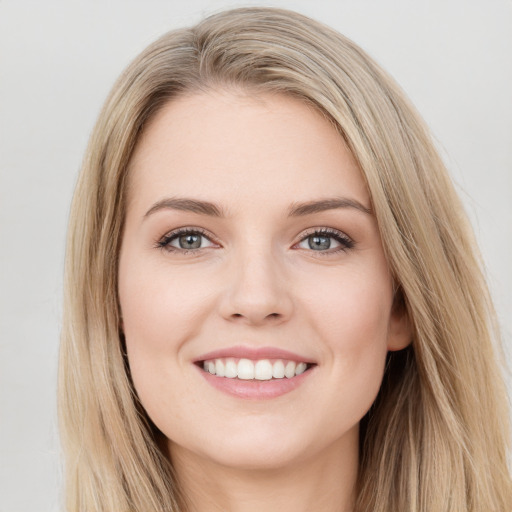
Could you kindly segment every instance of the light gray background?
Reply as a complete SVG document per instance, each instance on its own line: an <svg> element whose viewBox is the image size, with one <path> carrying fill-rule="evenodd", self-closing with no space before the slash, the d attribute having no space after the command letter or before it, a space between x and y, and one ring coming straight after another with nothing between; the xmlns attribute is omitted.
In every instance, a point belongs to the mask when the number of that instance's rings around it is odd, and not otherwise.
<svg viewBox="0 0 512 512"><path fill-rule="evenodd" d="M104 98L118 74L137 53L164 31L198 21L203 15L231 6L263 4L291 8L328 23L358 42L399 81L429 124L462 195L477 232L504 332L508 353L512 342L512 127L512 2L508 0L437 0L421 2L406 0L334 0L259 2L123 0L55 1L0 0L0 481L0 512L54 511L58 509L60 471L55 406L56 365L61 313L61 294L65 231L71 195L87 139Z"/></svg>

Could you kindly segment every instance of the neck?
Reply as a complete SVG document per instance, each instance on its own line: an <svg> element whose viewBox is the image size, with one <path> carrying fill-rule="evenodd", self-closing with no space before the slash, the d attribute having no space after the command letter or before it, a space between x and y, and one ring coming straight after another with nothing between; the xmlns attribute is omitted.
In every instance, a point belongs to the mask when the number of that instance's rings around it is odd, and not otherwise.
<svg viewBox="0 0 512 512"><path fill-rule="evenodd" d="M172 458L180 486L187 501L189 512L267 512L304 512L314 510L318 512L352 512L354 503L358 463L357 432L355 442L339 442L340 446L329 446L321 453L311 458L294 462L279 468L252 469L227 467L192 453L178 446L171 447Z"/></svg>

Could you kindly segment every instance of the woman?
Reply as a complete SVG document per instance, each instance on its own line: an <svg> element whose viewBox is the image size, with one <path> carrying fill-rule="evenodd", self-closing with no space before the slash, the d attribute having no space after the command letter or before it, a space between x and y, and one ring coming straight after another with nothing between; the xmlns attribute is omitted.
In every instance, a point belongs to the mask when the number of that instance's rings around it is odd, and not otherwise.
<svg viewBox="0 0 512 512"><path fill-rule="evenodd" d="M68 509L95 511L162 510L275 510L460 512L510 510L512 492L507 464L508 433L506 394L497 361L497 335L493 313L468 223L441 161L422 122L393 81L352 42L328 28L298 14L274 9L252 8L229 11L211 17L192 28L170 32L146 49L126 70L113 89L94 130L75 195L69 229L65 315L60 364L60 407L66 463Z"/></svg>

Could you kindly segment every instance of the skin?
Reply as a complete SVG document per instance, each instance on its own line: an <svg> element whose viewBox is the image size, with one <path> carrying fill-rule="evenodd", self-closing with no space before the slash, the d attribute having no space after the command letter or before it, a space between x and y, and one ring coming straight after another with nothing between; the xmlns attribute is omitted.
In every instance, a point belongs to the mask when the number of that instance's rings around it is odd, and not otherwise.
<svg viewBox="0 0 512 512"><path fill-rule="evenodd" d="M193 511L351 511L358 464L358 426L374 400L381 383L387 351L403 349L410 341L409 323L401 312L393 308L393 285L374 215L351 205L290 217L290 209L298 203L345 197L370 211L370 198L357 163L335 129L318 112L298 100L280 95L250 95L242 91L212 92L185 96L168 103L152 120L139 141L131 163L129 197L120 258L119 293L129 363L135 388L147 413L166 438L165 445ZM234 346L273 347L293 351L316 363L301 385L287 394L266 400L248 400L225 394L210 385L193 362L204 353ZM157 203L170 196L213 202L225 213L222 217L171 208L154 208ZM162 245L177 228L203 229L209 238L201 238L202 247L187 252L179 249L179 238L172 239L173 250ZM327 228L351 240L351 248L326 235L331 248L311 249L311 233Z"/></svg>

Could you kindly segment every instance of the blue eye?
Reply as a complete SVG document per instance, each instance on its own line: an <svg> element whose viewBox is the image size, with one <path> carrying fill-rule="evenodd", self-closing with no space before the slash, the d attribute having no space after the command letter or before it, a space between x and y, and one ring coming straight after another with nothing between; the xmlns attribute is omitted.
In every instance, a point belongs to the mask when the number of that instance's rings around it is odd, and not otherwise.
<svg viewBox="0 0 512 512"><path fill-rule="evenodd" d="M300 248L320 252L336 252L339 250L344 250L352 248L354 246L354 242L347 236L340 232L332 230L323 229L321 230L317 230L303 238L296 246Z"/></svg>
<svg viewBox="0 0 512 512"><path fill-rule="evenodd" d="M310 231L295 247L321 253L331 254L340 251L345 251L355 246L354 242L346 235L340 231L325 228ZM191 252L206 248L217 246L206 233L196 228L183 228L164 235L156 244L157 247L162 248L170 252Z"/></svg>
<svg viewBox="0 0 512 512"><path fill-rule="evenodd" d="M157 244L160 247L170 251L191 251L211 247L215 245L205 234L197 230L187 229L182 229L165 235Z"/></svg>

